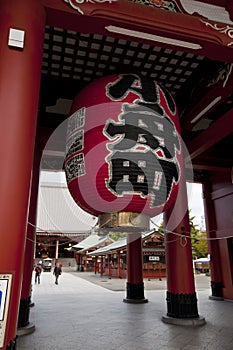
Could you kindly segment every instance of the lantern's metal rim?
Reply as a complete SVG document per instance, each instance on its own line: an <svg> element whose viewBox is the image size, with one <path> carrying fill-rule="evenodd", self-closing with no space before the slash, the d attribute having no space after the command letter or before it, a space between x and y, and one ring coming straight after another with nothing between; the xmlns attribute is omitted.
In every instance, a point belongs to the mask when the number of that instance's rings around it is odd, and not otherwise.
<svg viewBox="0 0 233 350"><path fill-rule="evenodd" d="M148 229L146 228L140 227L142 228L138 227L133 227L123 226L120 226L116 227L108 227L104 228L106 229L110 232L117 232L134 233L143 233L148 231Z"/></svg>
<svg viewBox="0 0 233 350"><path fill-rule="evenodd" d="M99 215L99 226L102 228L107 228L115 231L136 232L140 231L149 230L150 221L150 217L147 215L142 213L128 212L115 212L113 213L103 213Z"/></svg>

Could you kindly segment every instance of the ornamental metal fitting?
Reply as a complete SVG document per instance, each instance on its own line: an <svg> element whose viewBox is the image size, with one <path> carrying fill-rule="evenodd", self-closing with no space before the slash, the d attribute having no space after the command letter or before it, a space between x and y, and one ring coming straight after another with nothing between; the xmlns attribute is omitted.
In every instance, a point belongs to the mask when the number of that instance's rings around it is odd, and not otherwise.
<svg viewBox="0 0 233 350"><path fill-rule="evenodd" d="M99 226L102 228L112 229L113 231L130 232L148 231L149 229L150 220L149 216L142 213L126 212L117 212L113 213L104 213L99 215Z"/></svg>

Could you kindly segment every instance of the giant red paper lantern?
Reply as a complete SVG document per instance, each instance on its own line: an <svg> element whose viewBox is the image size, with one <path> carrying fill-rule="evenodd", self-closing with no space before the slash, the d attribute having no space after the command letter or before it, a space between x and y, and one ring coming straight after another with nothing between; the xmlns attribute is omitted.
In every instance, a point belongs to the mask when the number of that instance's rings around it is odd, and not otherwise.
<svg viewBox="0 0 233 350"><path fill-rule="evenodd" d="M179 121L175 104L171 96L163 87L153 80L135 74L110 75L87 85L74 99L68 124L65 166L66 176L69 190L75 201L86 211L96 216L102 213L124 212L143 213L149 216L155 216L167 209L176 198L180 180L182 176L182 169L181 142L179 134Z"/></svg>

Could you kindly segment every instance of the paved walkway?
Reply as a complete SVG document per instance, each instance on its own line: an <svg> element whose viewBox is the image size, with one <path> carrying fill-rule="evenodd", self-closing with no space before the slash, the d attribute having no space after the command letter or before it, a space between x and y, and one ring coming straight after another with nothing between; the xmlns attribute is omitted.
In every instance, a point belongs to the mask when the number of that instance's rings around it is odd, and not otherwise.
<svg viewBox="0 0 233 350"><path fill-rule="evenodd" d="M125 296L125 280L114 279L110 280L106 278L87 273L75 272L64 272L60 277L59 284L55 286L53 273L42 273L41 285L33 285L33 295L32 300L36 305L31 309L30 320L36 327L35 333L25 336L19 337L17 350L132 350L168 350L172 349L189 350L233 350L233 303L224 301L212 301L208 299L210 294L209 277L202 275L196 277L199 315L206 317L206 324L200 327L180 326L166 324L161 321L161 317L166 314L166 302L165 298L166 292L165 281L145 281L145 297L149 299L148 304L130 304L121 302Z"/></svg>

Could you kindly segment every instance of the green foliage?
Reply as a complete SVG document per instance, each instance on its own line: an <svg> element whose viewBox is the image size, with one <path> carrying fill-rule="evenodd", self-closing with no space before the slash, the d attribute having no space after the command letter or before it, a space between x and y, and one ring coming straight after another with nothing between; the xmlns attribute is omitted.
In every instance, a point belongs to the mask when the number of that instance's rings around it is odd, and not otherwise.
<svg viewBox="0 0 233 350"><path fill-rule="evenodd" d="M163 220L160 224L160 225L157 230L160 234L164 235L164 223Z"/></svg>
<svg viewBox="0 0 233 350"><path fill-rule="evenodd" d="M189 217L190 231L191 239L192 251L192 255L195 260L196 257L200 258L205 257L208 255L208 246L206 232L202 231L201 233L197 225L194 224L195 216L190 216L191 211L189 209ZM158 231L163 234L164 234L164 222L161 222L160 227L159 225Z"/></svg>
<svg viewBox="0 0 233 350"><path fill-rule="evenodd" d="M191 239L192 247L192 252L193 258L199 257L198 258L206 257L208 253L208 246L207 241L206 232L198 232L196 233L191 233L192 241Z"/></svg>
<svg viewBox="0 0 233 350"><path fill-rule="evenodd" d="M116 232L112 231L110 232L109 233L109 237L110 237L114 240L116 241L120 238L126 237L126 233L124 232Z"/></svg>
<svg viewBox="0 0 233 350"><path fill-rule="evenodd" d="M208 253L208 246L206 232L202 231L201 233L200 230L194 223L194 221L195 217L193 216L191 217L190 215L191 211L189 211L189 217L190 227L191 239L192 251L192 255L194 259L197 257L199 258L206 257Z"/></svg>

